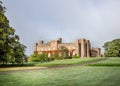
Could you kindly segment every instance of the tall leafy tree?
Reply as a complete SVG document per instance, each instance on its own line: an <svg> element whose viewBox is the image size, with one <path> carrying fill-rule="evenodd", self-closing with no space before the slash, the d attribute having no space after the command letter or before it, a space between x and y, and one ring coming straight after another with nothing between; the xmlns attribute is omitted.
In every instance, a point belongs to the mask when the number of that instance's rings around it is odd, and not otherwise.
<svg viewBox="0 0 120 86"><path fill-rule="evenodd" d="M59 49L61 54L61 57L65 59L69 58L69 51L68 50L65 46L61 46Z"/></svg>
<svg viewBox="0 0 120 86"><path fill-rule="evenodd" d="M116 39L112 41L110 41L105 43L103 47L104 47L105 51L104 55L107 57L120 57L120 39Z"/></svg>
<svg viewBox="0 0 120 86"><path fill-rule="evenodd" d="M7 65L8 61L10 63L22 63L22 60L21 60L24 55L24 52L26 47L22 44L19 42L19 36L15 34L15 30L11 27L10 28L9 21L5 15L5 10L7 9L3 6L1 0L0 2L0 62L4 63L2 64L6 63Z"/></svg>

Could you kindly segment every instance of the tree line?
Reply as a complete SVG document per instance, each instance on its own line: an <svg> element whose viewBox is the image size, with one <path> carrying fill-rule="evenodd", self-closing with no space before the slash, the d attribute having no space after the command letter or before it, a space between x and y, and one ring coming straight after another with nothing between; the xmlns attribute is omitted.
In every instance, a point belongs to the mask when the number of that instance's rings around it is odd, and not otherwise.
<svg viewBox="0 0 120 86"><path fill-rule="evenodd" d="M105 50L104 55L106 57L120 57L120 39L114 39L114 40L106 42L103 47L104 47Z"/></svg>

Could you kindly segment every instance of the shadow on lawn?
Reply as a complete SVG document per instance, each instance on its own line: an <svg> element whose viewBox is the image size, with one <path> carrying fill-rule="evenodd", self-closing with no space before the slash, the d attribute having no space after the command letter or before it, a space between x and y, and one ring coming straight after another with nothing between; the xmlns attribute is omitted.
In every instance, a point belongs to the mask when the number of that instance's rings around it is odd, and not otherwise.
<svg viewBox="0 0 120 86"><path fill-rule="evenodd" d="M30 66L34 66L39 62L32 62L30 63L17 64L0 64L0 68L11 67L25 67Z"/></svg>
<svg viewBox="0 0 120 86"><path fill-rule="evenodd" d="M5 64L0 64L0 68L13 67L30 67L28 66L32 67L30 66L36 66L36 65L41 63L52 62L50 61L46 61L42 62L29 62L21 64L14 64L16 63L12 64L13 63Z"/></svg>

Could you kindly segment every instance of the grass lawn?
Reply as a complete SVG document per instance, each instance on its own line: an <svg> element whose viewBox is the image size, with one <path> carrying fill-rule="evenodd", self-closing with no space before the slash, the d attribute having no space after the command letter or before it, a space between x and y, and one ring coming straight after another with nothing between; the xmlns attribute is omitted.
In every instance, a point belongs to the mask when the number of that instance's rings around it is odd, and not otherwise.
<svg viewBox="0 0 120 86"><path fill-rule="evenodd" d="M24 65L28 66L26 65L30 66L28 65L41 66L48 66L46 67L52 66L56 66L67 65L80 64L84 64L89 62L93 62L106 59L107 58L101 58L97 57L99 58L78 58L76 59L72 58L74 59L69 59L57 60L46 62L40 63L42 62L32 62L34 63L31 62Z"/></svg>
<svg viewBox="0 0 120 86"><path fill-rule="evenodd" d="M21 70L27 70L32 69L35 70L33 69L43 68L47 68L45 67L8 67L10 68L4 67L6 68L0 68L0 72L8 71Z"/></svg>
<svg viewBox="0 0 120 86"><path fill-rule="evenodd" d="M25 70L30 69L34 69L39 68L43 67L42 68L46 67L55 66L63 66L68 65L81 64L82 65L83 64L87 64L88 63L97 61L107 59L105 58L80 58L76 59L71 59L57 60L45 62L33 62L25 63L25 64L21 66L19 65L14 65L16 66L12 65L14 66L7 65L9 66L2 67L1 66L0 71L4 71L17 70L22 70L27 69Z"/></svg>
<svg viewBox="0 0 120 86"><path fill-rule="evenodd" d="M94 66L111 66L109 67L114 66L120 66L120 57L118 58L113 57L109 58L106 60L99 61L95 63L89 64L87 65Z"/></svg>
<svg viewBox="0 0 120 86"><path fill-rule="evenodd" d="M48 69L40 70L34 70L27 72L16 72L5 74L0 74L0 86L120 86L120 67L103 67L81 66L74 66L76 67L71 66L73 67L61 68Z"/></svg>
<svg viewBox="0 0 120 86"><path fill-rule="evenodd" d="M109 59L103 58L85 58L83 59L75 59L59 60L43 63L29 63L26 65L30 65L30 64L34 65L33 68L33 70L26 71L8 72L6 72L4 75L3 73L5 72L0 72L0 86L120 86L120 65L119 67L120 62L120 58L107 58ZM57 65L58 66L63 65L80 64L85 64L91 62L96 62L94 61L99 61L90 65L93 65L91 66L72 66L60 68L50 68L38 70L34 70L36 66L40 67L41 66L53 66ZM33 67L27 67L23 66L25 67L20 67L21 68L25 69L26 68L31 68ZM17 67L12 67L11 70L15 68L17 68ZM5 71L6 71L4 68L2 69ZM18 69L20 68L18 66ZM7 71L9 70L9 67L8 69ZM0 69L1 71L1 67Z"/></svg>

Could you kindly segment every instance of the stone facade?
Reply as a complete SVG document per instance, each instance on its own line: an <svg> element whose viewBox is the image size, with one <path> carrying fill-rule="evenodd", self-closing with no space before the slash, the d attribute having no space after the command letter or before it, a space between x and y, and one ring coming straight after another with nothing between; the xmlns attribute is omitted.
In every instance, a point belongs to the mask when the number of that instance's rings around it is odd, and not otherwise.
<svg viewBox="0 0 120 86"><path fill-rule="evenodd" d="M47 53L50 58L54 52L59 52L59 48L62 46L65 46L69 51L69 55L72 56L76 54L78 54L76 55L82 57L80 58L87 57L100 57L101 56L101 52L100 48L91 48L91 45L89 40L83 39L79 39L74 42L70 43L62 43L62 38L58 38L57 40L53 40L47 43L43 43L45 42L42 40L38 42L40 43L36 43L34 47L34 52L36 52L40 54L45 53Z"/></svg>

